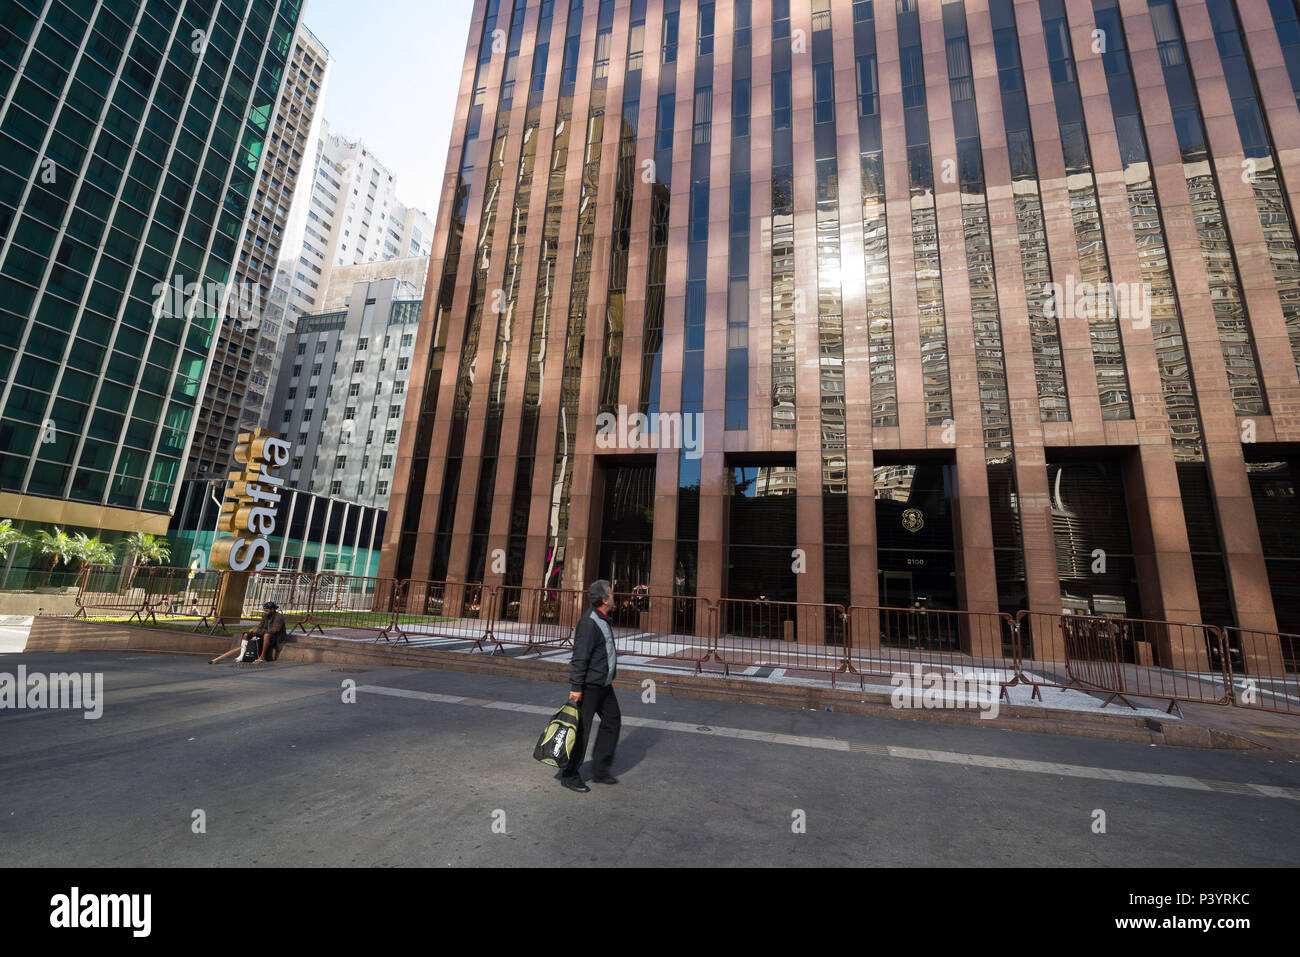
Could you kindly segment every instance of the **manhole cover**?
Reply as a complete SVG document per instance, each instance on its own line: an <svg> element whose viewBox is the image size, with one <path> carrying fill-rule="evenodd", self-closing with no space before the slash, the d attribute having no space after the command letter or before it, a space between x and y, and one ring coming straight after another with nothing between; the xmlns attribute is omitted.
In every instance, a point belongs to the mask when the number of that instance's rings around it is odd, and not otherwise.
<svg viewBox="0 0 1300 957"><path fill-rule="evenodd" d="M708 732L712 731L711 727L705 726L697 726L697 731Z"/></svg>

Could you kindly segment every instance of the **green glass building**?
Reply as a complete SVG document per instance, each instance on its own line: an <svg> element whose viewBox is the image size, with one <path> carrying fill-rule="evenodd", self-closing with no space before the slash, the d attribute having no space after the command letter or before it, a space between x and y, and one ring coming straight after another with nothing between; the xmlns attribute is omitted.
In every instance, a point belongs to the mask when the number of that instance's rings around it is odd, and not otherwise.
<svg viewBox="0 0 1300 957"><path fill-rule="evenodd" d="M0 515L35 525L165 533L177 497L198 404L218 337L230 281L274 106L303 5L297 0L0 0L0 410ZM156 308L162 286L196 284L220 290L215 309L212 296L184 297L184 308Z"/></svg>

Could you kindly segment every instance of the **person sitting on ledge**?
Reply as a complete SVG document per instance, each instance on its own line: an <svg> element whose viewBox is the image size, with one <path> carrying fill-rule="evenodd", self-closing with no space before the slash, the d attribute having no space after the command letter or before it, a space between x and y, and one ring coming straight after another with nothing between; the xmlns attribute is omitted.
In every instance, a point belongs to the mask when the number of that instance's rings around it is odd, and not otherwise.
<svg viewBox="0 0 1300 957"><path fill-rule="evenodd" d="M215 664L233 656L238 661L242 660L249 641L255 637L261 637L261 646L257 661L264 662L278 657L278 651L287 630L284 616L278 612L278 606L273 602L267 601L264 606L264 614L256 626L242 634L239 646L211 660L209 664Z"/></svg>

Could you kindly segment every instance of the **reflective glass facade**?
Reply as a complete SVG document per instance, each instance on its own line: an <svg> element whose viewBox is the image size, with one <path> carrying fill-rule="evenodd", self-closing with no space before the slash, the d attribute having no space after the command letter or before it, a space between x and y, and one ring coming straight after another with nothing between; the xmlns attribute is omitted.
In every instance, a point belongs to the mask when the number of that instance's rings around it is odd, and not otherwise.
<svg viewBox="0 0 1300 957"><path fill-rule="evenodd" d="M37 3L12 0L0 28L0 466L0 495L5 503L20 502L24 516L105 527L165 531L219 329L221 293L188 298L183 308L159 308L161 286L172 281L216 287L229 282L300 9L298 0L242 0L177 3L166 0Z"/></svg>
<svg viewBox="0 0 1300 957"><path fill-rule="evenodd" d="M541 109L497 96L492 84L511 54L484 52L505 5L483 0L477 5L439 238L433 253L445 283L416 350L429 384L407 415L426 437L399 464L382 569L401 575L581 587L599 575L656 593L843 604L1086 611L1271 628L1293 618L1292 551L1256 519L1291 482L1300 426L1296 352L1295 131L1300 125L1287 57L1299 40L1292 0L1245 5L1224 0L783 0L522 1L523 49L554 50L533 71ZM534 320L511 338L528 362L468 362L477 273L511 275L519 261L538 282L518 303ZM550 179L500 206L546 214L540 228L461 257L462 233L483 236L496 183L532 184L532 157L550 156ZM460 454L457 412L468 404L468 441L500 446L499 464L461 475L455 499L443 474ZM501 152L502 170L473 160L479 128L526 140ZM479 437L476 402L490 410Z"/></svg>

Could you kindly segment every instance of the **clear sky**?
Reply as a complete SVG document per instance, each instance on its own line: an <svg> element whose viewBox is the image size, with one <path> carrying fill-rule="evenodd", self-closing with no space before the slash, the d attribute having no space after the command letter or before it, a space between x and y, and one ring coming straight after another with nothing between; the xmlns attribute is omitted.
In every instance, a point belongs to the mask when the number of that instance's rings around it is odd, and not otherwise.
<svg viewBox="0 0 1300 957"><path fill-rule="evenodd" d="M436 218L465 49L474 0L306 0L304 23L325 45L334 59L324 101L324 115L333 131L362 141L395 174L399 198Z"/></svg>

